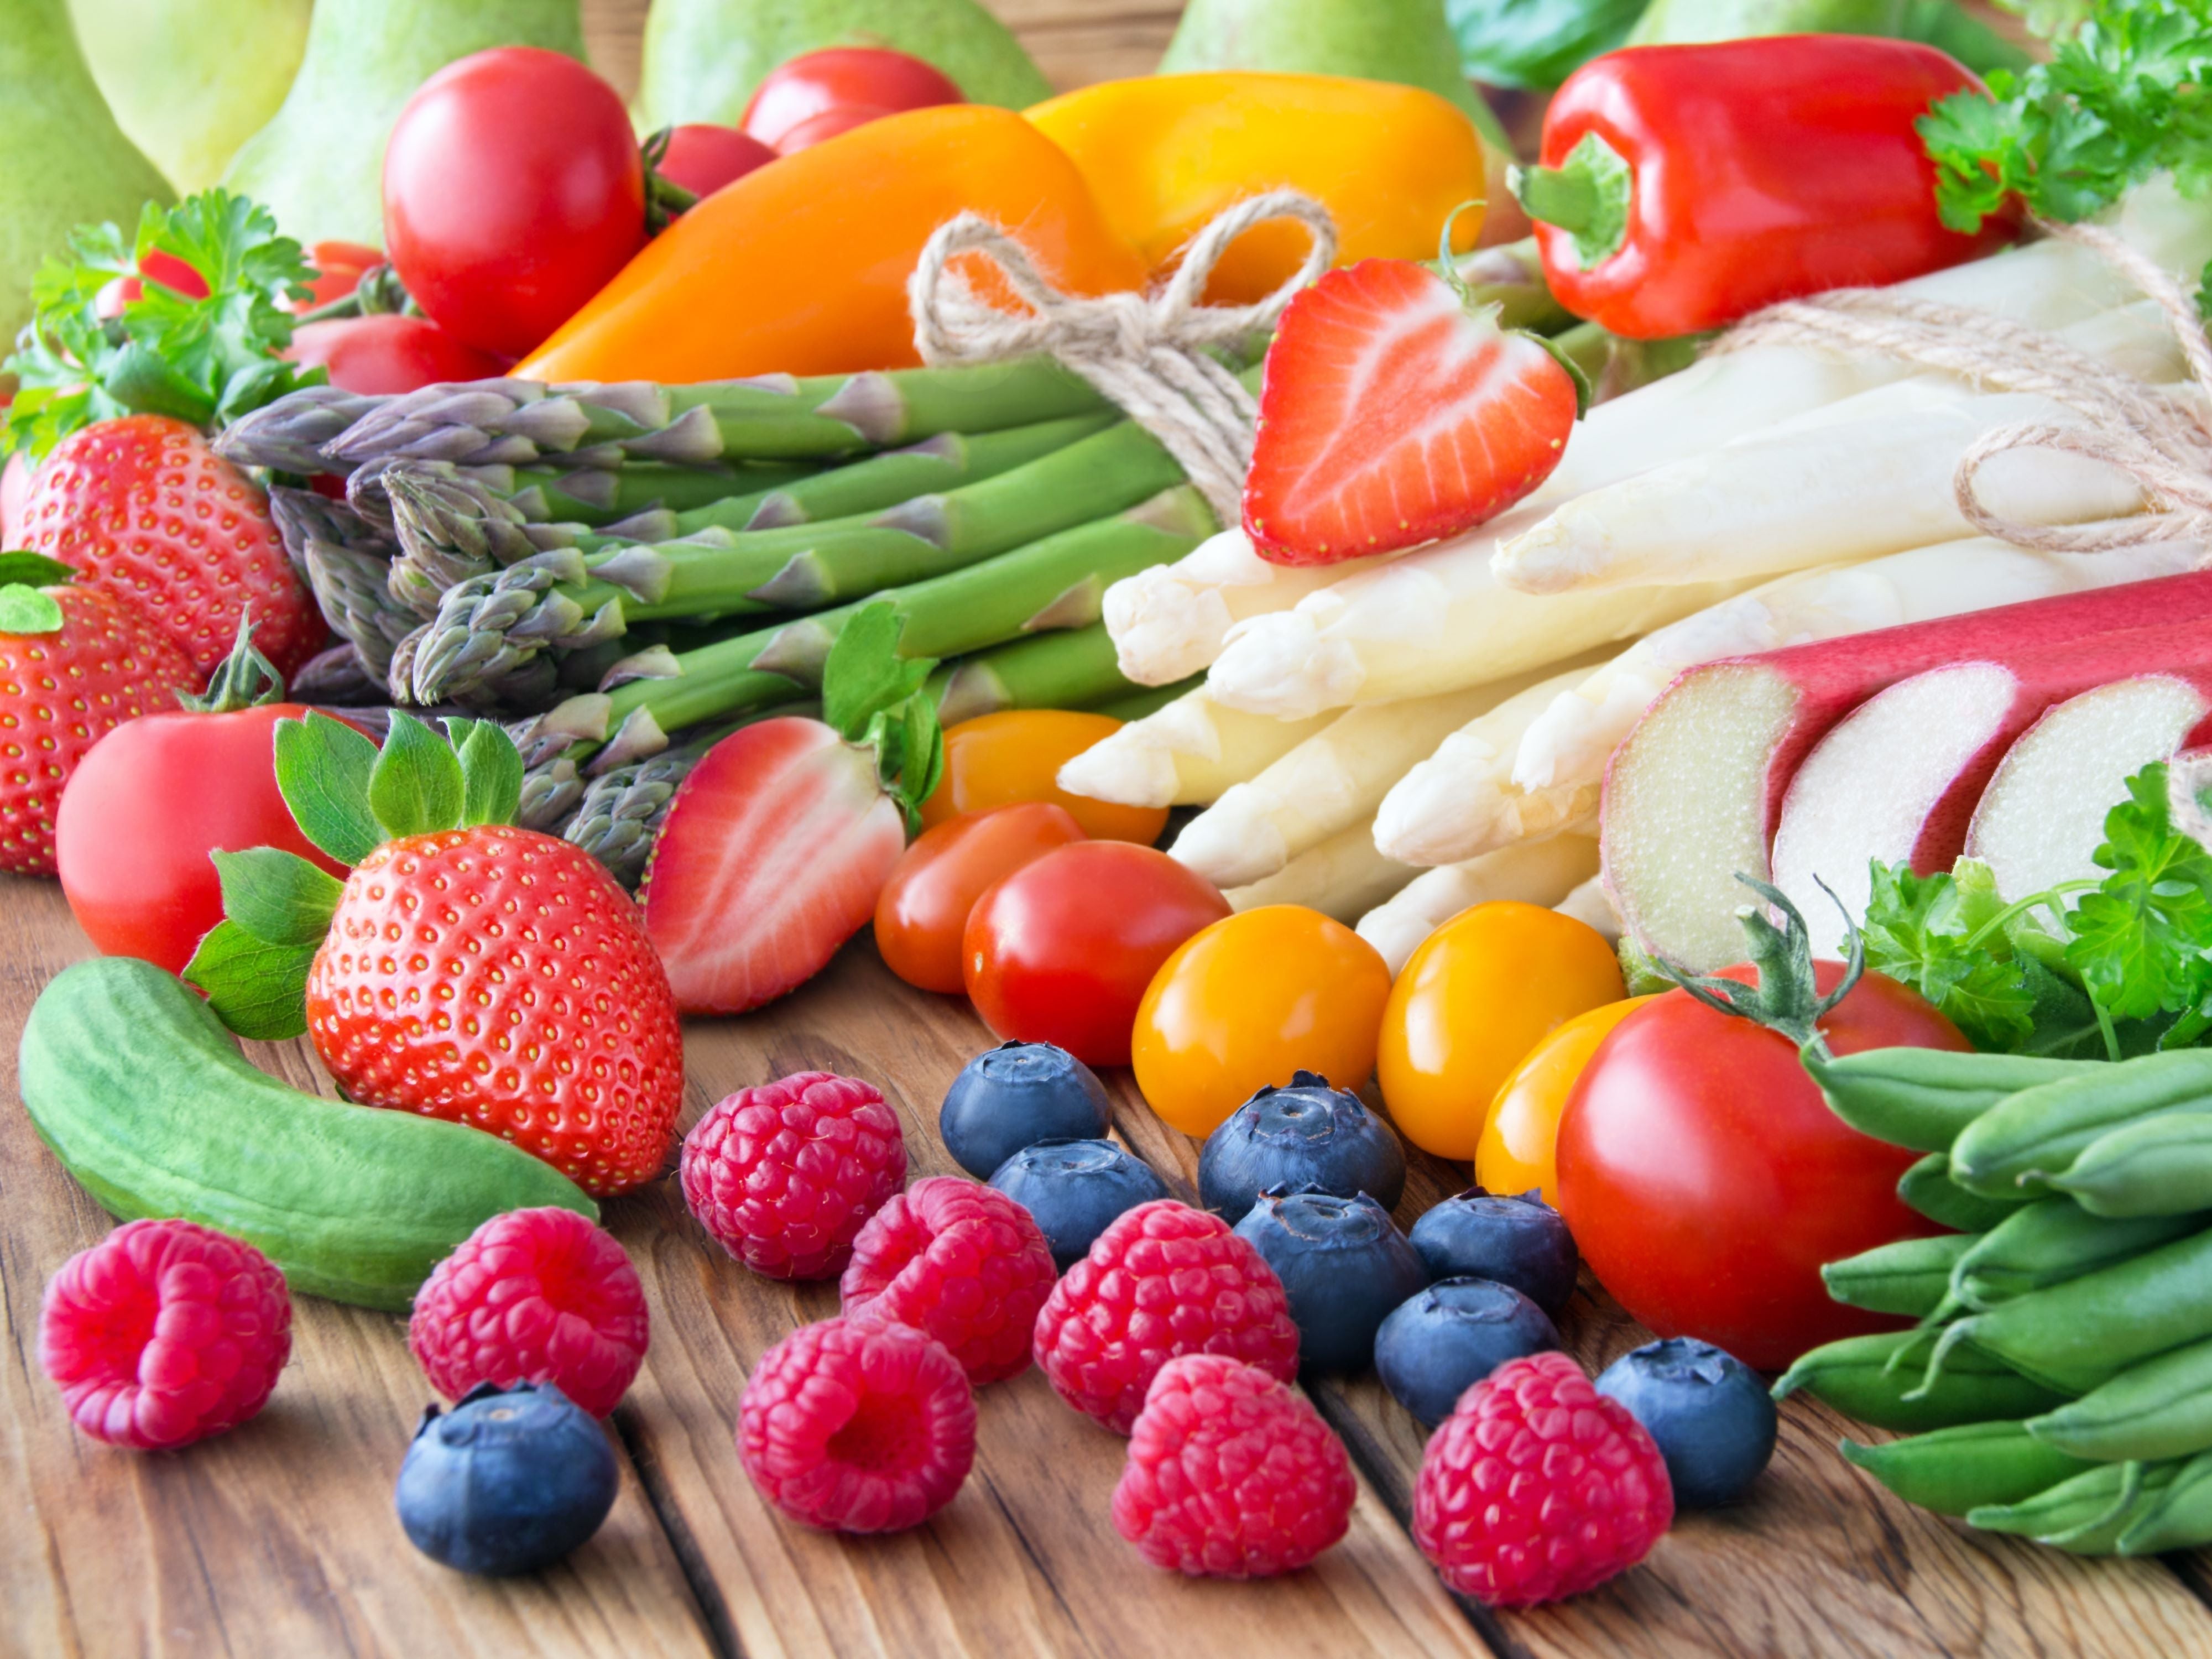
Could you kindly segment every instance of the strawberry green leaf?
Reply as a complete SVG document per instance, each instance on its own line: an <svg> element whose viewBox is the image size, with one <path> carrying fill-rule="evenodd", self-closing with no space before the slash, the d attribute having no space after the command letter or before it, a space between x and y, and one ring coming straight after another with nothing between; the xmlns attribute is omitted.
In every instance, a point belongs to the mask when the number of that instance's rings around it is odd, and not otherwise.
<svg viewBox="0 0 2212 1659"><path fill-rule="evenodd" d="M454 720L448 722L449 742L459 757L463 789L460 823L465 826L513 823L519 811L525 768L518 750L504 731L495 723Z"/></svg>
<svg viewBox="0 0 2212 1659"><path fill-rule="evenodd" d="M270 945L315 946L324 939L343 890L343 884L306 859L279 848L262 847L234 852L217 851L210 854L220 877L225 917L255 939Z"/></svg>
<svg viewBox="0 0 2212 1659"><path fill-rule="evenodd" d="M276 723L274 741L275 769L280 791L300 829L310 842L342 864L356 866L386 839L369 805L369 781L380 756L376 744L355 727L313 711L303 720L283 720Z"/></svg>
<svg viewBox="0 0 2212 1659"><path fill-rule="evenodd" d="M232 921L226 921L210 932L201 941L183 976L207 994L211 1009L234 1033L248 1039L276 1041L301 1035L306 1030L305 981L317 947L266 944Z"/></svg>
<svg viewBox="0 0 2212 1659"><path fill-rule="evenodd" d="M40 589L19 583L0 584L0 634L25 635L54 633L63 626L64 617L57 599Z"/></svg>
<svg viewBox="0 0 2212 1659"><path fill-rule="evenodd" d="M77 573L70 566L35 551L0 551L0 583L40 586L68 584L75 580Z"/></svg>
<svg viewBox="0 0 2212 1659"><path fill-rule="evenodd" d="M383 745L368 780L368 802L386 840L454 829L461 823L465 784L460 763L450 744L416 718L395 710Z"/></svg>
<svg viewBox="0 0 2212 1659"><path fill-rule="evenodd" d="M936 665L933 659L906 659L896 653L904 623L897 608L887 600L865 605L847 620L830 648L823 670L823 720L848 741L860 742L876 715L901 703L920 690Z"/></svg>

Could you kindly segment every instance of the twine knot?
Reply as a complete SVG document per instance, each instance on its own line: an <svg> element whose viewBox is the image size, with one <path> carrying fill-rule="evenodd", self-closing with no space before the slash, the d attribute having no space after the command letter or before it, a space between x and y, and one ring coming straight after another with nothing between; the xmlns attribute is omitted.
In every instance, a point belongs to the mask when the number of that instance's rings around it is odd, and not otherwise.
<svg viewBox="0 0 2212 1659"><path fill-rule="evenodd" d="M1170 278L1155 291L1078 297L1060 291L1040 273L1024 246L1008 231L969 211L943 224L930 239L908 284L918 352L931 365L976 364L1042 353L1067 366L1159 440L1225 526L1237 522L1256 429L1257 401L1216 354L1239 349L1273 326L1293 296L1334 264L1338 235L1327 208L1303 193L1284 188L1248 198L1216 216L1194 239ZM1201 302L1206 282L1231 244L1254 225L1289 217L1306 226L1312 241L1300 269L1274 291L1249 306L1206 306ZM1012 313L991 303L954 263L970 252L988 258L1027 311Z"/></svg>

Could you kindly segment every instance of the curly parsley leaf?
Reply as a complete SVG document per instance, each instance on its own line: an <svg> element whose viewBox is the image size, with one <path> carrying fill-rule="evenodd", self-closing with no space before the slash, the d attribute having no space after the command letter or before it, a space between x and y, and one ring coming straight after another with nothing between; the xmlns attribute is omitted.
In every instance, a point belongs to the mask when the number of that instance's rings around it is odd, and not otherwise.
<svg viewBox="0 0 2212 1659"><path fill-rule="evenodd" d="M2099 866L2112 872L2073 912L2067 958L2100 1005L2117 1018L2142 1018L2191 1010L2212 996L2212 852L2172 828L2168 815L2166 765L2159 763L2128 780L2129 800L2113 808L2106 819L2106 842L2094 856Z"/></svg>
<svg viewBox="0 0 2212 1659"><path fill-rule="evenodd" d="M1978 1048L2015 1051L2028 1044L2035 1035L2038 1004L2049 975L2030 958L2015 959L2004 929L1989 927L2005 909L1986 866L1962 859L1954 872L1917 877L1905 864L1871 866L1872 891L1863 932L1869 967L1911 987L1946 1014Z"/></svg>

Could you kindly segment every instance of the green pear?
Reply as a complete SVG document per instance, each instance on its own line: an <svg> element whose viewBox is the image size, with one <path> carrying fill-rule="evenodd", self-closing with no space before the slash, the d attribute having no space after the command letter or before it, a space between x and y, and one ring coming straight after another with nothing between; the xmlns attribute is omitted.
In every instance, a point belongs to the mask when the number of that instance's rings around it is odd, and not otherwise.
<svg viewBox="0 0 2212 1659"><path fill-rule="evenodd" d="M1051 96L1051 86L1008 30L974 0L654 0L646 24L639 118L645 130L685 122L737 123L759 81L779 64L805 52L840 46L884 46L929 61L957 83L973 101L1021 109Z"/></svg>
<svg viewBox="0 0 2212 1659"><path fill-rule="evenodd" d="M77 32L96 81L125 133L158 165L180 194L215 184L240 146L273 116L295 77L305 46L313 0L70 0Z"/></svg>
<svg viewBox="0 0 2212 1659"><path fill-rule="evenodd" d="M80 225L111 220L130 232L149 199L167 205L174 196L160 173L125 136L101 96L76 39L64 0L0 0L0 348L9 343L32 314L29 289L43 259L64 253L69 233Z"/></svg>
<svg viewBox="0 0 2212 1659"><path fill-rule="evenodd" d="M382 246L381 167L388 133L410 96L424 80L450 62L495 46L529 44L584 58L578 0L318 0L297 76L276 115L240 149L224 175L223 183L270 207L285 233L306 244L336 239Z"/></svg>

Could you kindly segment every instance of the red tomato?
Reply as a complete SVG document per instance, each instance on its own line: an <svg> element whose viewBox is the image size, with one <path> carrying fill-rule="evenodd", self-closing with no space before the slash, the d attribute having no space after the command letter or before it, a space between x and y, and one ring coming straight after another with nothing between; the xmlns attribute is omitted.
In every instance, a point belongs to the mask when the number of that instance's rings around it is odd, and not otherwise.
<svg viewBox="0 0 2212 1659"><path fill-rule="evenodd" d="M776 150L737 128L696 122L672 128L668 145L656 168L661 177L700 198L709 195L735 179L778 158Z"/></svg>
<svg viewBox="0 0 2212 1659"><path fill-rule="evenodd" d="M352 294L366 271L385 261L381 251L366 245L340 240L317 241L307 252L313 273L310 280L311 295L306 301L295 302L294 310L304 313Z"/></svg>
<svg viewBox="0 0 2212 1659"><path fill-rule="evenodd" d="M966 989L986 1023L1002 1038L1054 1042L1091 1066L1127 1064L1136 1012L1154 975L1183 942L1231 910L1217 889L1164 854L1134 843L1088 840L1048 853L990 888L975 903L967 921L963 946Z"/></svg>
<svg viewBox="0 0 2212 1659"><path fill-rule="evenodd" d="M778 148L779 155L790 155L830 140L895 112L872 106L846 105L825 110L792 127L784 136Z"/></svg>
<svg viewBox="0 0 2212 1659"><path fill-rule="evenodd" d="M878 951L892 972L921 988L952 994L963 990L962 946L965 923L977 899L993 884L1054 849L1085 839L1084 830L1064 808L1038 801L957 817L925 831L902 854L877 904L874 931Z"/></svg>
<svg viewBox="0 0 2212 1659"><path fill-rule="evenodd" d="M1630 1313L1662 1336L1691 1335L1715 1343L1759 1370L1781 1370L1809 1347L1844 1336L1898 1328L1905 1322L1832 1302L1820 1277L1820 1266L1899 1238L1942 1231L1897 1198L1896 1182L1919 1154L1868 1138L1838 1119L1804 1072L1790 1040L1742 1018L1719 1013L1675 989L1622 1020L1598 1048L1569 1097L1555 1149L1561 1212L1595 1276ZM1953 1024L1913 991L1870 972L1820 1025L1836 1054L1902 1045L1962 1051L1969 1046ZM1841 977L1840 963L1819 963L1815 979L1824 993ZM1751 981L1752 969L1738 966L1727 976Z"/></svg>
<svg viewBox="0 0 2212 1659"><path fill-rule="evenodd" d="M802 124L832 109L859 106L880 114L966 101L958 85L927 62L907 54L879 47L836 47L805 53L785 62L763 79L748 104L739 125L748 133L780 151L787 150L786 137Z"/></svg>
<svg viewBox="0 0 2212 1659"><path fill-rule="evenodd" d="M499 377L506 372L507 362L465 344L427 317L388 313L355 318L331 319L299 325L283 356L298 363L324 367L332 385L362 395L392 395L439 383Z"/></svg>
<svg viewBox="0 0 2212 1659"><path fill-rule="evenodd" d="M538 48L502 47L474 54L441 69L415 91L392 131L383 167L383 204L391 263L421 309L465 343L513 358L539 344L623 267L646 241L644 168L626 111L612 88L574 58Z"/></svg>
<svg viewBox="0 0 2212 1659"><path fill-rule="evenodd" d="M210 853L266 845L291 850L342 878L346 870L305 840L279 793L273 770L273 726L281 718L302 716L303 706L277 702L218 714L179 711L143 716L114 729L84 757L64 790L55 822L58 871L64 894L80 925L102 954L136 956L180 973L203 936L223 918L219 882Z"/></svg>

